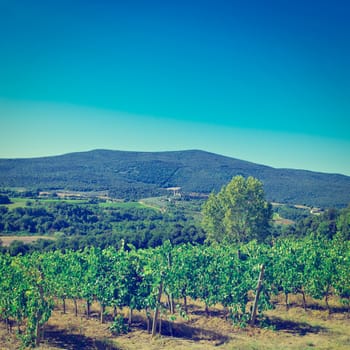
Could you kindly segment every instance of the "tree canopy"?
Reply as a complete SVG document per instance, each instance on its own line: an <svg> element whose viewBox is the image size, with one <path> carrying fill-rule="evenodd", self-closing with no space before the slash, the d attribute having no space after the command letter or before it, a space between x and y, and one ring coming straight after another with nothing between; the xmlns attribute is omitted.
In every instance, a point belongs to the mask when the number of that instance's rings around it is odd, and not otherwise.
<svg viewBox="0 0 350 350"><path fill-rule="evenodd" d="M349 203L348 207L342 210L336 222L338 233L343 240L350 240L350 205Z"/></svg>
<svg viewBox="0 0 350 350"><path fill-rule="evenodd" d="M213 242L247 242L253 239L260 241L264 240L269 233L270 223L272 215L271 205L266 201L262 182L253 177L244 178L243 176L235 176L227 185L223 186L219 193L211 193L202 210L203 216L202 224L207 233L207 240Z"/></svg>
<svg viewBox="0 0 350 350"><path fill-rule="evenodd" d="M4 195L0 194L0 204L10 204L11 202L8 196L6 195Z"/></svg>

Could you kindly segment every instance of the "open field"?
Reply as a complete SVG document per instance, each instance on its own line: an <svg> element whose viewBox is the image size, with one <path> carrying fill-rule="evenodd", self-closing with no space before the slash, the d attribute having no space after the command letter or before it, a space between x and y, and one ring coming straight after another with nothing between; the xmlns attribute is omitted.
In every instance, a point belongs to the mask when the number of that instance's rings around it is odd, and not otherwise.
<svg viewBox="0 0 350 350"><path fill-rule="evenodd" d="M168 205L167 197L163 196L164 197L154 197L144 198L139 201L139 203L143 204L143 205L154 209L159 210L163 212L167 209Z"/></svg>
<svg viewBox="0 0 350 350"><path fill-rule="evenodd" d="M201 210L203 201L199 200L192 200L188 201L184 200L179 200L175 198L169 198L165 196L159 197L151 197L142 199L138 202L148 207L165 212L168 210L176 209L181 211L192 217L198 222L201 218Z"/></svg>
<svg viewBox="0 0 350 350"><path fill-rule="evenodd" d="M135 209L149 207L140 202L104 202L97 205L102 208L109 208L120 209L118 208L125 209L132 209L137 208Z"/></svg>
<svg viewBox="0 0 350 350"><path fill-rule="evenodd" d="M29 206L35 204L39 204L43 205L53 203L61 203L63 202L71 204L86 204L88 200L76 199L31 199L27 198L13 197L15 198L10 198L10 199L12 203L2 205L7 207L10 209L21 208Z"/></svg>
<svg viewBox="0 0 350 350"><path fill-rule="evenodd" d="M286 219L282 217L281 217L279 213L273 213L273 222L277 225L293 225L295 222L292 220Z"/></svg>
<svg viewBox="0 0 350 350"><path fill-rule="evenodd" d="M35 205L43 205L55 203L62 203L75 204L80 205L89 204L88 199L75 199L59 198L55 199L49 198L40 198L36 199L16 197L10 197L11 203L9 204L1 204L9 209L22 208ZM147 207L159 210L159 208L155 205L150 205L141 201L137 202L132 202L114 201L112 202L104 202L98 203L98 206L105 208L117 208L115 209L121 208L125 209L134 208L143 208Z"/></svg>
<svg viewBox="0 0 350 350"><path fill-rule="evenodd" d="M338 304L337 311L329 316L322 303L318 303L308 300L310 307L306 312L300 307L300 297L292 297L291 301L294 305L288 312L278 299L275 309L265 313L267 326L259 328L253 328L249 327L244 329L232 326L230 322L226 321L221 308L211 308L211 314L209 318L205 316L203 305L196 304L190 304L190 316L188 321L179 317L172 325L172 336L170 336L169 323L163 315L162 328L162 335L152 339L146 329L144 314L135 313L134 320L129 333L114 337L109 330L110 323L100 324L98 320L98 307L94 305L91 319L87 320L82 314L77 317L74 316L72 303L68 302L68 313L63 315L61 309L56 308L45 329L45 337L39 349L46 350L70 349L75 350L81 349L118 350L160 349L191 350L203 349L208 350L218 348L224 350L250 350L257 349L266 350L279 349L288 350L313 349L346 350L350 348L350 314ZM5 331L4 324L0 323L0 350L19 349L19 343ZM84 312L82 303L79 307L79 314ZM127 312L123 310L125 317Z"/></svg>
<svg viewBox="0 0 350 350"><path fill-rule="evenodd" d="M10 236L0 236L0 240L1 240L3 246L10 246L10 244L14 241L20 241L26 244L31 243L37 240L42 239L50 240L54 240L55 238L51 236L41 236L43 235L35 236L28 236L12 235Z"/></svg>

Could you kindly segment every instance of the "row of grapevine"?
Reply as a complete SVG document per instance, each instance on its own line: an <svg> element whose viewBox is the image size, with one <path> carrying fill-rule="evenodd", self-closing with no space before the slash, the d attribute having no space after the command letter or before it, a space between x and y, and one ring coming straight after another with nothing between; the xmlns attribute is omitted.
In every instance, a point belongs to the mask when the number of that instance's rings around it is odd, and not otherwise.
<svg viewBox="0 0 350 350"><path fill-rule="evenodd" d="M17 332L24 345L38 345L40 341L40 335L42 326L47 322L51 314L54 304L49 292L49 281L45 276L42 269L40 257L31 256L17 257L10 258L8 255L0 255L0 269L1 273L0 284L0 318L6 322L8 329L11 329L13 324L17 325ZM21 328L23 325L25 328L24 333Z"/></svg>
<svg viewBox="0 0 350 350"><path fill-rule="evenodd" d="M350 241L341 241L337 237L333 240L329 240L323 237L313 238L307 237L302 240L287 239L277 241L275 245L271 248L271 264L272 278L271 282L281 291L285 294L286 306L288 310L288 294L293 293L302 293L304 302L304 308L306 308L306 294L316 299L324 299L329 312L331 311L328 301L331 294L339 296L345 303L349 303L350 293Z"/></svg>
<svg viewBox="0 0 350 350"><path fill-rule="evenodd" d="M64 313L66 298L74 301L76 314L78 313L77 300L86 301L86 313L89 318L91 302L95 301L99 302L101 322L104 322L105 311L106 307L113 307L115 317L118 309L124 307L130 308L130 323L133 310L144 310L150 325L153 313L152 335L156 332L157 319L160 308L165 308L164 299L168 300L167 305L171 314L179 312L184 316L187 312L187 299L200 300L205 304L207 310L215 304L223 305L232 321L245 324L250 319L251 293L255 293L256 286L262 264L265 268L263 289L258 300L258 308L260 312L271 307L270 299L271 293L285 293L288 307L288 293L300 293L320 299L324 297L328 308L328 298L332 293L348 301L350 296L350 243L307 238L301 241L289 239L276 241L272 247L258 244L253 241L240 247L219 245L201 246L186 245L172 246L169 242L157 248L144 250L107 248L103 250L93 247L80 251L34 253L30 255L13 257L4 254L0 256L0 317L10 327L13 323L18 327L17 331L26 346L38 344L42 327L49 318L55 301L60 303Z"/></svg>

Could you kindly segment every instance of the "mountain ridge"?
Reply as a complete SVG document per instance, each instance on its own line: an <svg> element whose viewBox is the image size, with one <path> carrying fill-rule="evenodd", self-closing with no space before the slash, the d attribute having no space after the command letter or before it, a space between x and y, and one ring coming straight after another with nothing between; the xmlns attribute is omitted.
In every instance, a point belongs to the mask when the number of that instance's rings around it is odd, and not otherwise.
<svg viewBox="0 0 350 350"><path fill-rule="evenodd" d="M69 153L53 156L28 158L0 159L0 187L17 187L34 188L43 190L60 189L85 191L98 190L108 190L110 195L119 198L134 199L163 194L167 187L178 186L182 188L184 192L192 192L209 193L213 190L217 191L235 175L254 176L263 182L267 199L273 201L294 204L304 204L323 207L344 207L350 202L350 177L342 174L331 174L299 169L276 168L209 152L200 150L169 151L155 152L142 152L100 149L90 151Z"/></svg>

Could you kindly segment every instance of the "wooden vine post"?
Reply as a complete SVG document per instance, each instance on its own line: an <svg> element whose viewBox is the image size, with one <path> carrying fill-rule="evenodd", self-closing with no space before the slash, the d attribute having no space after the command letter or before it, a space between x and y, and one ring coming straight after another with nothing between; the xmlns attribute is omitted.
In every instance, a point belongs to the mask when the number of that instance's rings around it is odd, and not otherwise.
<svg viewBox="0 0 350 350"><path fill-rule="evenodd" d="M174 299L172 293L168 294L167 295L168 299L168 303L170 310L171 314L173 314L175 313L174 308ZM167 255L168 265L169 270L171 270L172 266L172 260L171 253L170 251Z"/></svg>
<svg viewBox="0 0 350 350"><path fill-rule="evenodd" d="M159 306L162 294L163 287L163 283L161 282L159 286L159 289L158 294L156 307L154 313L153 321L152 326L152 332L151 336L152 338L155 336L156 332L157 324L159 313Z"/></svg>
<svg viewBox="0 0 350 350"><path fill-rule="evenodd" d="M258 307L258 302L261 290L264 274L265 265L263 264L262 263L260 271L257 285L256 290L253 307L251 316L250 325L253 326L254 326L256 320L256 316Z"/></svg>

